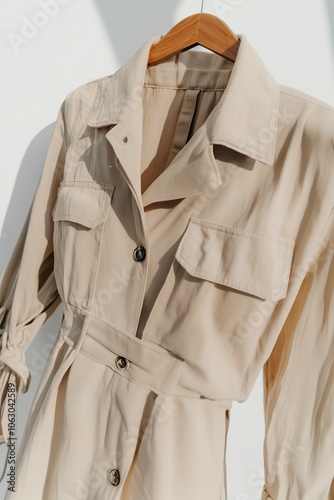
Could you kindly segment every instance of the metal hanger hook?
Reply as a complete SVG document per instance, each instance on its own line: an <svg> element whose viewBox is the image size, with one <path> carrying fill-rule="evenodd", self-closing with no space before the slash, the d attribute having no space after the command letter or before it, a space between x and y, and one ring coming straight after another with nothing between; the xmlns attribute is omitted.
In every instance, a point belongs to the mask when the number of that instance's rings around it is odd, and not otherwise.
<svg viewBox="0 0 334 500"><path fill-rule="evenodd" d="M201 5L201 13L203 13L203 8L204 0L202 0Z"/></svg>

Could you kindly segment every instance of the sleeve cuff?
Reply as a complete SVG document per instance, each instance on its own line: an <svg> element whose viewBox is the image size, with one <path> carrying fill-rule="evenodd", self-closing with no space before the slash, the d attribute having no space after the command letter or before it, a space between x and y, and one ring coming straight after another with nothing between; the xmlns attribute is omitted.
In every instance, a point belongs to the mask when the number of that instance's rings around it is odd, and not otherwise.
<svg viewBox="0 0 334 500"><path fill-rule="evenodd" d="M30 373L27 367L24 363L25 358L23 349L19 347L8 344L8 333L6 330L2 330L2 347L0 355L0 444L4 443L9 444L10 440L8 429L8 384L11 383L15 385L15 400L17 395L20 379L22 382L22 392L26 392L28 390L31 378Z"/></svg>
<svg viewBox="0 0 334 500"><path fill-rule="evenodd" d="M8 332L4 330L2 333L2 347L0 355L0 377L2 372L7 367L8 367L17 374L20 378L23 384L22 388L22 392L26 392L28 390L31 376L29 371L25 363L25 355L23 349L18 346L10 345L8 342Z"/></svg>

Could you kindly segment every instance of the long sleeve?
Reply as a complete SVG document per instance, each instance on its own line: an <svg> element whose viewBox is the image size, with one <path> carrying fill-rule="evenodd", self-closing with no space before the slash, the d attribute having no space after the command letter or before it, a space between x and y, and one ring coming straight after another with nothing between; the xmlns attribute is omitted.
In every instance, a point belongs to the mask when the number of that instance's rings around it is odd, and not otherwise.
<svg viewBox="0 0 334 500"><path fill-rule="evenodd" d="M64 110L65 100L58 113L57 120L49 146L42 174L28 214L14 250L0 281L0 327L1 341L0 364L0 402L1 408L0 443L8 442L7 388L9 382L15 383L15 397L22 381L22 391L26 392L29 386L30 374L25 362L25 351L42 325L55 310L60 302L53 270L54 263L53 252L53 227L52 210L62 176L65 152Z"/></svg>
<svg viewBox="0 0 334 500"><path fill-rule="evenodd" d="M334 257L334 209L331 216L319 241L313 256L304 262L309 268L301 284L297 297L273 351L264 368L265 420L264 459L265 463L265 485L261 500L334 500ZM298 281L298 274L294 279Z"/></svg>

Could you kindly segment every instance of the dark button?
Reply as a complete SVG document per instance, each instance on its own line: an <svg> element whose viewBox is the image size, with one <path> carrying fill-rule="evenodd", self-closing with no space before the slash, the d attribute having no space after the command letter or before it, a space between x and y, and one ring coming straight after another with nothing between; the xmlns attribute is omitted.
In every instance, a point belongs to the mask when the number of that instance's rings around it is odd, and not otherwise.
<svg viewBox="0 0 334 500"><path fill-rule="evenodd" d="M119 484L120 480L120 474L118 469L111 469L109 473L109 479L110 483L114 486L116 486Z"/></svg>
<svg viewBox="0 0 334 500"><path fill-rule="evenodd" d="M146 255L146 251L144 247L140 246L136 248L133 253L133 257L135 261L142 261L145 259Z"/></svg>
<svg viewBox="0 0 334 500"><path fill-rule="evenodd" d="M123 138L123 142L126 143L128 142L128 137L126 136L124 137Z"/></svg>
<svg viewBox="0 0 334 500"><path fill-rule="evenodd" d="M115 361L115 363L118 369L123 370L128 369L129 365L129 361L124 357L120 356L118 356Z"/></svg>

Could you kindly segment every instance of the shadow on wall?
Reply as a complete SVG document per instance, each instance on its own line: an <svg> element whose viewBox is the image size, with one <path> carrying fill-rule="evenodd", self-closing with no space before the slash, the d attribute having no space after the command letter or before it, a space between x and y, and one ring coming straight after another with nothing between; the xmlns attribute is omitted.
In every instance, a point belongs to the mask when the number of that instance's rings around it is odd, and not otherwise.
<svg viewBox="0 0 334 500"><path fill-rule="evenodd" d="M43 129L39 134L34 137L26 151L16 178L15 184L8 207L4 221L0 241L0 276L4 269L14 249L7 242L16 242L20 233L32 202L40 178L42 173L44 162L55 124L53 123ZM14 227L17 234L13 236Z"/></svg>
<svg viewBox="0 0 334 500"><path fill-rule="evenodd" d="M145 2L129 1L114 2L109 0L95 0L96 5L100 13L103 22L109 35L112 45L118 57L119 65L123 65L139 48L144 43L152 36L157 35L164 35L176 22L174 16L175 9L181 0L169 0L164 2L155 0L145 0Z"/></svg>
<svg viewBox="0 0 334 500"><path fill-rule="evenodd" d="M332 46L333 56L334 54L334 4L333 0L326 0L328 12L329 15L328 16L331 32L332 40Z"/></svg>

